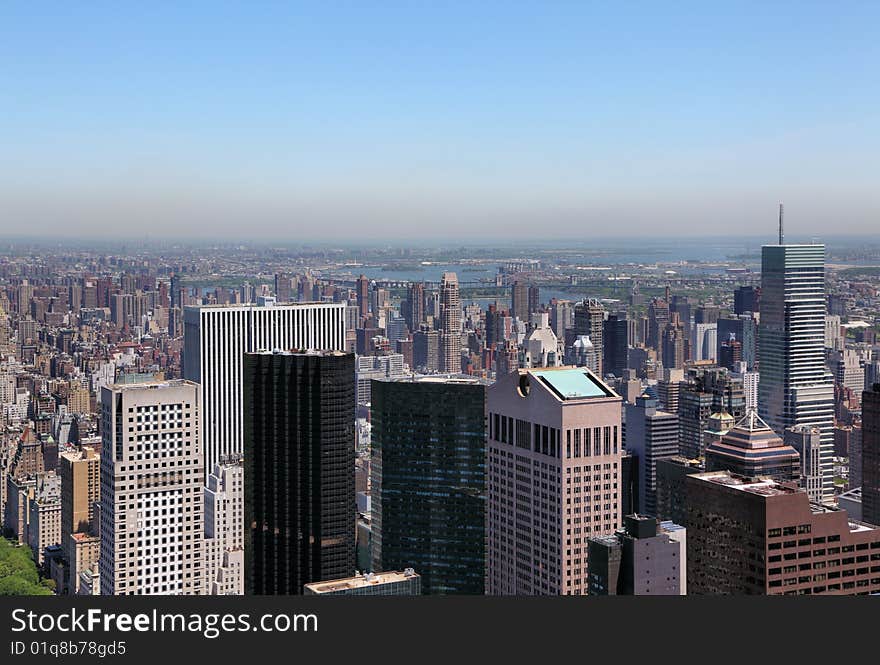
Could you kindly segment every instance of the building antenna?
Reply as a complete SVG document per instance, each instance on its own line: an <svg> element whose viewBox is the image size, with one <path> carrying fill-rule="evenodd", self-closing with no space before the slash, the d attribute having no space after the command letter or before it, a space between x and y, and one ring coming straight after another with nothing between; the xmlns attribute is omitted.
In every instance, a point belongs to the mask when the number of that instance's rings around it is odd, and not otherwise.
<svg viewBox="0 0 880 665"><path fill-rule="evenodd" d="M784 212L784 207L782 201L779 204L779 218L778 222L779 226L779 246L784 244L783 216Z"/></svg>

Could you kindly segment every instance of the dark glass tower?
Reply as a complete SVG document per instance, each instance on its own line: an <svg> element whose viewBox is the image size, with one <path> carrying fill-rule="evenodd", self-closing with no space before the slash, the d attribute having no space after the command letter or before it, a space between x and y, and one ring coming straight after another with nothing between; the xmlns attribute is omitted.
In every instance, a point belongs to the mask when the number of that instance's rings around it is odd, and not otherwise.
<svg viewBox="0 0 880 665"><path fill-rule="evenodd" d="M296 595L303 593L303 584L353 576L355 567L355 542L354 433L356 392L354 355L335 352L286 352L244 354L245 574L245 594Z"/></svg>
<svg viewBox="0 0 880 665"><path fill-rule="evenodd" d="M371 410L373 567L377 571L402 570L411 566L422 578L422 591L427 594L483 594L485 569L485 513L486 491L485 403L486 386L477 379L431 377L418 380L373 381Z"/></svg>
<svg viewBox="0 0 880 665"><path fill-rule="evenodd" d="M862 401L862 478L855 481L862 485L862 497L863 517L865 521L875 525L880 523L880 383L874 383L871 389L863 392Z"/></svg>
<svg viewBox="0 0 880 665"><path fill-rule="evenodd" d="M629 323L625 315L611 314L603 324L603 348L604 360L603 367L605 374L613 374L617 377L622 377L627 366L628 340Z"/></svg>

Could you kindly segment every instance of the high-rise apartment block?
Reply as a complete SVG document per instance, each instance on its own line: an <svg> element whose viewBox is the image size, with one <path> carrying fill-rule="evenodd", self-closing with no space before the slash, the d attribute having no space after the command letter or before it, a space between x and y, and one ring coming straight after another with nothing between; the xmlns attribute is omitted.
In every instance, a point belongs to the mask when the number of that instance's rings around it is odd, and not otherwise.
<svg viewBox="0 0 880 665"><path fill-rule="evenodd" d="M604 376L604 336L605 309L597 299L586 299L576 305L574 309L574 330L576 336L588 336L595 350L596 358L594 371L598 377Z"/></svg>
<svg viewBox="0 0 880 665"><path fill-rule="evenodd" d="M100 543L98 538L99 528L96 517L96 506L100 500L101 485L100 472L100 456L90 447L86 446L77 451L62 453L59 457L59 473L61 480L61 543L66 563L64 575L64 588L59 591L73 594L77 593L80 573L91 568L98 560L100 549Z"/></svg>
<svg viewBox="0 0 880 665"><path fill-rule="evenodd" d="M406 305L404 313L407 325L410 331L416 331L424 321L425 317L425 291L424 284L420 282L415 282L408 287Z"/></svg>
<svg viewBox="0 0 880 665"><path fill-rule="evenodd" d="M622 463L621 398L591 372L583 368L562 367L549 369L521 369L501 377L488 390L488 422L487 593L491 595L586 595L588 588L587 541L592 535L613 533L621 524Z"/></svg>
<svg viewBox="0 0 880 665"><path fill-rule="evenodd" d="M456 273L448 272L443 274L440 290L440 336L439 340L440 348L439 359L440 371L446 373L461 373L461 309L458 279Z"/></svg>
<svg viewBox="0 0 880 665"><path fill-rule="evenodd" d="M511 304L510 311L512 316L519 319L525 323L529 323L528 291L528 287L527 283L521 280L515 280L511 287Z"/></svg>
<svg viewBox="0 0 880 665"><path fill-rule="evenodd" d="M300 595L304 584L347 577L354 574L356 512L354 474L356 388L354 355L335 351L298 353L281 351L245 354L243 368L244 399L245 587L246 594Z"/></svg>
<svg viewBox="0 0 880 665"><path fill-rule="evenodd" d="M102 390L102 404L100 589L103 595L199 595L203 593L203 456L199 433L199 390L196 384L184 379L165 382L106 386Z"/></svg>

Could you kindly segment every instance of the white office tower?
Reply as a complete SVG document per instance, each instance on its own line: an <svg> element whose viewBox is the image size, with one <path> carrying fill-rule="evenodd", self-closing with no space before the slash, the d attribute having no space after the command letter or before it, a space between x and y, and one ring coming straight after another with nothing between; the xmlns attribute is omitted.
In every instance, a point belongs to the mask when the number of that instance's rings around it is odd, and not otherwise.
<svg viewBox="0 0 880 665"><path fill-rule="evenodd" d="M596 373L598 365L598 355L594 345L588 335L579 335L575 339L571 346L566 351L565 363L580 367L586 367Z"/></svg>
<svg viewBox="0 0 880 665"><path fill-rule="evenodd" d="M549 312L537 312L532 315L532 328L523 343L520 353L519 366L523 368L555 367L563 364L563 358L559 348L559 342L549 323Z"/></svg>
<svg viewBox="0 0 880 665"><path fill-rule="evenodd" d="M696 361L715 360L717 351L717 323L697 323L692 326L691 331L691 339L692 359Z"/></svg>
<svg viewBox="0 0 880 665"><path fill-rule="evenodd" d="M816 426L821 430L821 463L823 499L831 499L833 495L833 431L834 389L833 378L825 366L825 294L824 245L780 245L766 245L762 249L762 289L758 352L760 369L759 394L759 414L778 434L783 435L786 428L801 425Z"/></svg>
<svg viewBox="0 0 880 665"><path fill-rule="evenodd" d="M741 380L743 385L745 401L745 412L753 410L757 411L758 407L758 400L759 372L755 371L748 371L748 367L747 363L741 361L735 364L735 368L732 374L733 378Z"/></svg>
<svg viewBox="0 0 880 665"><path fill-rule="evenodd" d="M852 390L857 403L861 403L862 392L865 388L865 364L858 350L845 348L841 350L833 350L828 355L828 363L835 381L838 385Z"/></svg>
<svg viewBox="0 0 880 665"><path fill-rule="evenodd" d="M845 341L841 327L841 317L837 315L825 315L825 349L843 350Z"/></svg>
<svg viewBox="0 0 880 665"><path fill-rule="evenodd" d="M276 305L273 298L259 296L257 305L186 307L184 314L184 343L183 366L184 378L200 385L205 473L210 472L221 457L243 454L242 366L244 353L277 350L345 350L345 305L341 303L300 303Z"/></svg>
<svg viewBox="0 0 880 665"><path fill-rule="evenodd" d="M205 506L205 592L209 595L244 595L244 566L243 467L241 457L232 457L220 461L209 476L204 490Z"/></svg>
<svg viewBox="0 0 880 665"><path fill-rule="evenodd" d="M102 418L100 542L100 588L103 595L202 595L204 582L203 557L203 474L202 451L199 438L199 402L198 385L179 379L171 381L107 386L102 389Z"/></svg>
<svg viewBox="0 0 880 665"><path fill-rule="evenodd" d="M376 379L387 379L408 376L411 368L405 363L403 354L395 353L383 356L357 356L356 361L357 401L358 405L366 405L371 403L371 380Z"/></svg>
<svg viewBox="0 0 880 665"><path fill-rule="evenodd" d="M821 439L821 430L817 427L802 425L786 429L784 435L784 442L794 448L799 453L801 464L801 470L800 485L806 490L812 502L821 502L824 493L822 480L821 457L822 452Z"/></svg>

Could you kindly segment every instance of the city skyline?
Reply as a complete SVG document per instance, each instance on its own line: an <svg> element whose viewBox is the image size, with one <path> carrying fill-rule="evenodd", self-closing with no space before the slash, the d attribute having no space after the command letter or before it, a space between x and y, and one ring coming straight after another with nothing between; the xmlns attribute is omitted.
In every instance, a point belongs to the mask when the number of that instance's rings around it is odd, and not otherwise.
<svg viewBox="0 0 880 665"><path fill-rule="evenodd" d="M360 230L412 239L478 235L528 239L540 227L542 237L605 237L624 228L635 234L701 235L763 232L778 200L786 200L793 232L821 235L832 222L837 233L871 233L880 217L880 198L872 179L878 165L878 94L870 79L880 49L872 31L880 10L871 3L849 5L845 15L821 4L657 7L646 3L625 10L562 4L549 10L504 4L319 8L296 4L262 9L195 3L186 7L66 8L40 15L25 5L4 7L1 16L16 29L5 35L0 52L12 65L4 75L0 194L5 202L0 232L39 228L45 235L75 232L80 237L167 235L227 239L256 234L287 240L353 235Z"/></svg>
<svg viewBox="0 0 880 665"><path fill-rule="evenodd" d="M880 187L880 90L876 85L880 4L760 3L571 3L240 3L196 1L184 4L73 4L36 11L21 2L0 7L0 109L0 596L153 596L237 596L245 611L261 604L252 596L880 595ZM72 647L33 639L31 655L76 655ZM284 632L279 623L248 626L246 611L236 617L241 630ZM22 636L10 642L13 657L29 650ZM563 642L580 634L554 621ZM386 651L359 637L363 653ZM495 639L480 619L478 640Z"/></svg>

